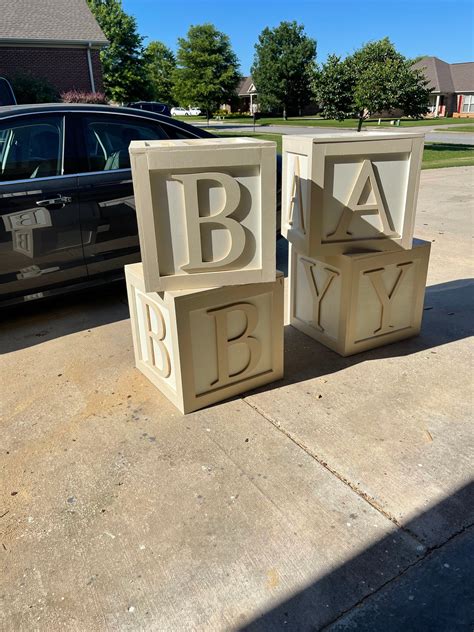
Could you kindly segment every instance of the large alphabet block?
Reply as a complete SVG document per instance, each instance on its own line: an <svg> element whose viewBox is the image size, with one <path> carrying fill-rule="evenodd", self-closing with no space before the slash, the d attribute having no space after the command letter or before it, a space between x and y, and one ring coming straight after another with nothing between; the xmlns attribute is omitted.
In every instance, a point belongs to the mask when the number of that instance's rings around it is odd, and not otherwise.
<svg viewBox="0 0 474 632"><path fill-rule="evenodd" d="M276 185L275 175L276 146L273 142L242 138L147 141L131 142L130 150L140 241L146 291L178 290L270 281L275 281Z"/></svg>
<svg viewBox="0 0 474 632"><path fill-rule="evenodd" d="M310 257L326 256L362 250L382 251L411 248L424 138L423 134L407 133L353 132L334 135L283 136L282 224L281 231L300 253Z"/></svg>
<svg viewBox="0 0 474 632"><path fill-rule="evenodd" d="M283 277L280 272L274 282L198 290L172 291L161 293L146 293L142 263L125 266L136 365L184 414L281 378L283 374Z"/></svg>
<svg viewBox="0 0 474 632"><path fill-rule="evenodd" d="M290 324L344 356L350 355L416 335L420 330L430 246L429 242L415 241L412 249L395 252L351 254L312 259L300 254L292 246L290 257Z"/></svg>

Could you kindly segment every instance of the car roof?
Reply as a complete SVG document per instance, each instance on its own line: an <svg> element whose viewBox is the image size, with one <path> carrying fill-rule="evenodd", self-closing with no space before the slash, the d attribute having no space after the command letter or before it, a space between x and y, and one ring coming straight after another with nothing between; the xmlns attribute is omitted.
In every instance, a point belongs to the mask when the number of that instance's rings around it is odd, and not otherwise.
<svg viewBox="0 0 474 632"><path fill-rule="evenodd" d="M156 101L136 101L130 103L137 104L147 104L160 105L168 107L164 103Z"/></svg>
<svg viewBox="0 0 474 632"><path fill-rule="evenodd" d="M168 116L147 110L118 106L87 104L75 103L77 104L61 103L46 103L42 104L15 105L7 106L0 106L0 120L16 115L23 115L36 113L41 114L60 112L96 112L120 115L127 114L131 116L155 120L189 132L199 137L212 137L212 134L198 127L173 119Z"/></svg>

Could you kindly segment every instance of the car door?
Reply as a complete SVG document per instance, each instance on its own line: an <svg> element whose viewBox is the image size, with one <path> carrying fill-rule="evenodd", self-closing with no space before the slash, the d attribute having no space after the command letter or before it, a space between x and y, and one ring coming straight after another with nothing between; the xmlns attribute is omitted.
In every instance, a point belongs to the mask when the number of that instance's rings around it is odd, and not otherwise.
<svg viewBox="0 0 474 632"><path fill-rule="evenodd" d="M84 158L82 170L78 177L81 221L85 260L89 277L107 274L123 274L123 266L140 260L138 232L128 147L132 140L148 140L168 138L159 123L148 119L131 115L94 112L77 114L77 122Z"/></svg>
<svg viewBox="0 0 474 632"><path fill-rule="evenodd" d="M40 298L49 290L83 280L87 277L82 246L82 237L79 222L79 202L76 176L66 174L64 147L68 140L64 113L49 114L37 113L9 117L0 119L0 302Z"/></svg>

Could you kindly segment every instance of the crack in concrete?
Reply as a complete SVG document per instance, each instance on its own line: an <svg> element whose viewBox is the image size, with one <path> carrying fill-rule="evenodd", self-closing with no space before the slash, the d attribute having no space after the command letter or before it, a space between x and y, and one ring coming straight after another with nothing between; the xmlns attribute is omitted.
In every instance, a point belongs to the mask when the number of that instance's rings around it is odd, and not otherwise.
<svg viewBox="0 0 474 632"><path fill-rule="evenodd" d="M398 528L415 540L418 544L426 548L426 544L413 532L408 528L400 523L395 517L379 505L377 501L333 468L324 460L307 446L281 426L279 422L266 413L257 405L244 398L242 400L294 443L334 476L347 486L374 509Z"/></svg>
<svg viewBox="0 0 474 632"><path fill-rule="evenodd" d="M321 628L314 628L315 632L323 632L331 627L356 608L357 608L376 595L383 589L406 574L409 570L423 563L433 555L437 551L474 527L474 523L471 523L454 533L444 542L427 548L425 554L416 560L409 564L395 576L385 582L372 592L367 594L356 603L342 612L335 618L326 624Z"/></svg>
<svg viewBox="0 0 474 632"><path fill-rule="evenodd" d="M376 501L331 467L317 455L289 432L283 428L279 422L266 413L257 405L248 401L245 397L242 400L273 426L287 437L301 449L359 496L373 508L391 522L398 528L411 537L424 548L424 552L415 560L407 565L405 568L382 584L374 591L367 594L354 604L342 612L335 618L321 628L315 628L315 632L323 632L329 628L340 620L354 609L360 606L368 600L376 595L384 588L400 578L411 569L426 561L434 553L455 539L474 527L474 523L465 526L453 534L442 543L428 546L415 534L408 528L400 524L396 518L380 507Z"/></svg>

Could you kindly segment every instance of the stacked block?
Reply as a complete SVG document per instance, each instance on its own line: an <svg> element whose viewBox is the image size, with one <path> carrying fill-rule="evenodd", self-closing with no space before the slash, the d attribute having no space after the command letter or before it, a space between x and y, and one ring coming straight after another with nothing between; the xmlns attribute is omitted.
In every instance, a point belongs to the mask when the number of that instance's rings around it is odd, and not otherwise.
<svg viewBox="0 0 474 632"><path fill-rule="evenodd" d="M283 374L283 277L275 271L275 214L276 210L275 143L238 138L131 142L130 150L142 257L142 263L125 267L136 365L184 414L281 378Z"/></svg>
<svg viewBox="0 0 474 632"><path fill-rule="evenodd" d="M135 141L130 144L131 161L146 291L179 290L270 281L275 281L275 212L276 202L275 143L239 138L217 138L170 141Z"/></svg>
<svg viewBox="0 0 474 632"><path fill-rule="evenodd" d="M420 329L430 247L429 242L412 242L423 147L423 135L367 132L323 135L283 137L282 233L290 242L290 324L345 356L416 335Z"/></svg>

